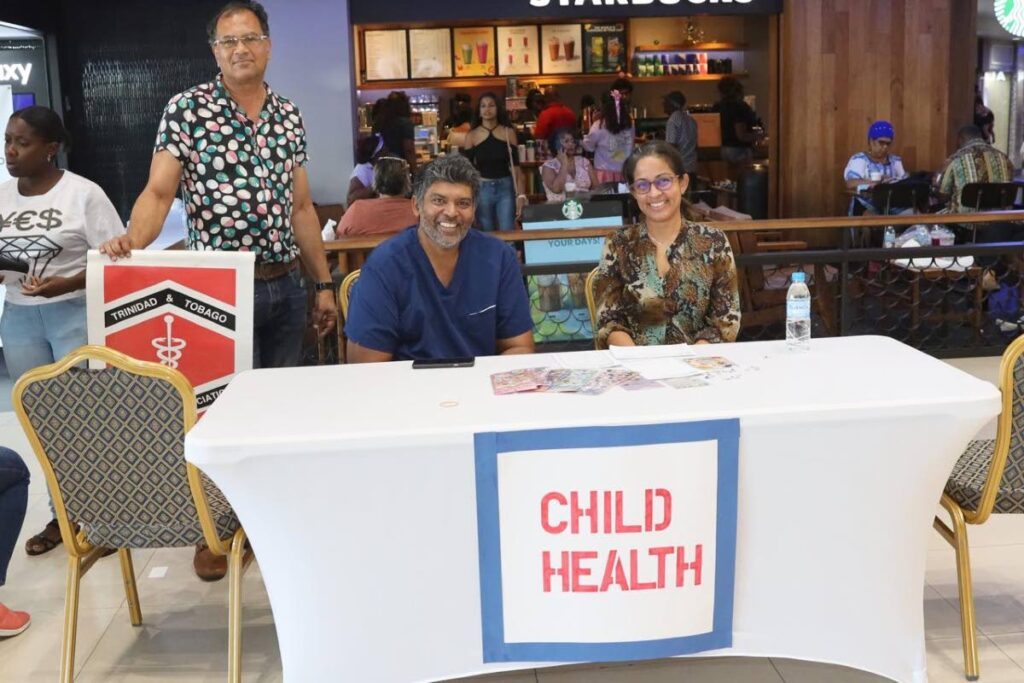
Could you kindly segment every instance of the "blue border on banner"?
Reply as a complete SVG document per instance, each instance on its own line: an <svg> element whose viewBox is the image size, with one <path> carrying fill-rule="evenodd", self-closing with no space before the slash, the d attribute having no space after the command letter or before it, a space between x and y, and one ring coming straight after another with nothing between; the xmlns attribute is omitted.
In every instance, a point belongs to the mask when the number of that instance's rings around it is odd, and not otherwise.
<svg viewBox="0 0 1024 683"><path fill-rule="evenodd" d="M736 548L739 420L734 418L699 422L617 426L604 426L479 433L474 435L483 653L483 662L555 661L559 662L620 661L660 658L731 647L732 635ZM550 642L506 643L504 633L497 466L497 454L519 451L611 447L705 441L713 441L718 445L717 515L715 593L712 631L700 634L668 639L599 643Z"/></svg>

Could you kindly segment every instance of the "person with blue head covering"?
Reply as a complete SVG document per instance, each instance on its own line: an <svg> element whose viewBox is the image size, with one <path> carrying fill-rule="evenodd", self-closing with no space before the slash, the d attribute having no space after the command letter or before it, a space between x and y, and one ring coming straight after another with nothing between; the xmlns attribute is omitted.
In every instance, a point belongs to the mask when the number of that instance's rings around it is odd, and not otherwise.
<svg viewBox="0 0 1024 683"><path fill-rule="evenodd" d="M894 126L887 120L878 120L870 125L867 136L868 147L866 152L858 152L851 157L844 171L844 178L847 188L860 191L866 190L880 183L897 181L908 177L900 157L889 152L895 137ZM849 214L854 215L862 213L877 213L869 198L857 195L851 202Z"/></svg>

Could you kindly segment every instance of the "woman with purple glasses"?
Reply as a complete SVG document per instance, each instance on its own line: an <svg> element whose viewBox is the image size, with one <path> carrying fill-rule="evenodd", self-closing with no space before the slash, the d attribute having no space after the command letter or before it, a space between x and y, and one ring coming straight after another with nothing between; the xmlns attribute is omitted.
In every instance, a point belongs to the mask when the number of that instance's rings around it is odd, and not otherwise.
<svg viewBox="0 0 1024 683"><path fill-rule="evenodd" d="M594 287L597 310L597 327L595 334L600 349L609 346L712 343L734 341L740 329L740 306L735 265L729 241L722 231L686 219L683 195L689 182L682 157L675 147L662 140L642 145L626 162L622 171L643 216L639 223L607 237Z"/></svg>

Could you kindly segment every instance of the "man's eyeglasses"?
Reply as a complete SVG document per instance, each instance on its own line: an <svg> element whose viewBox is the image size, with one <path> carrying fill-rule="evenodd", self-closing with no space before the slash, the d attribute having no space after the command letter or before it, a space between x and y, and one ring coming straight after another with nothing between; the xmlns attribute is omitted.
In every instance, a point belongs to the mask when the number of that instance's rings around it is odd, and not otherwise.
<svg viewBox="0 0 1024 683"><path fill-rule="evenodd" d="M240 43L246 47L249 48L261 43L270 37L264 34L249 34L241 37L231 36L227 36L213 41L212 44L215 47L221 47L230 50L235 49Z"/></svg>
<svg viewBox="0 0 1024 683"><path fill-rule="evenodd" d="M652 186L663 192L671 188L677 177L673 175L662 175L657 177L654 181L642 180L635 181L632 185L632 189L638 194L646 194L650 192Z"/></svg>

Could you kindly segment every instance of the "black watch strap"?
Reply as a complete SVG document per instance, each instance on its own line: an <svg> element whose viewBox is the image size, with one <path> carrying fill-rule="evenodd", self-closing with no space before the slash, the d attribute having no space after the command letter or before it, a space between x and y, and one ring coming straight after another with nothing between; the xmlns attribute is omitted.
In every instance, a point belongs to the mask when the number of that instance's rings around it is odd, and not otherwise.
<svg viewBox="0 0 1024 683"><path fill-rule="evenodd" d="M333 291L334 287L334 283L329 281L327 282L319 282L315 283L314 288L316 292L327 291Z"/></svg>

